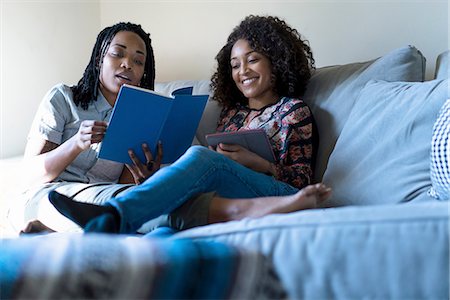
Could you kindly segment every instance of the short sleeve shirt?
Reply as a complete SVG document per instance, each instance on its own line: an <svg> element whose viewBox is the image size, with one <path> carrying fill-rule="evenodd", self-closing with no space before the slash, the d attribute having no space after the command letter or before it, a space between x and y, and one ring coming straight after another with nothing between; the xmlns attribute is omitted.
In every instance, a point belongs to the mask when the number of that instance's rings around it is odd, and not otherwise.
<svg viewBox="0 0 450 300"><path fill-rule="evenodd" d="M112 110L112 107L100 92L96 100L89 104L88 109L84 110L81 106L77 106L73 100L73 95L70 87L63 84L60 84L53 87L44 97L40 105L32 125L28 138L41 138L60 145L69 139L77 133L82 121L87 120L98 120L109 121ZM78 156L54 181L65 181L89 183L104 182L117 182L122 172L124 165L120 163L110 161L97 158L100 144L92 144L89 149L82 152Z"/></svg>

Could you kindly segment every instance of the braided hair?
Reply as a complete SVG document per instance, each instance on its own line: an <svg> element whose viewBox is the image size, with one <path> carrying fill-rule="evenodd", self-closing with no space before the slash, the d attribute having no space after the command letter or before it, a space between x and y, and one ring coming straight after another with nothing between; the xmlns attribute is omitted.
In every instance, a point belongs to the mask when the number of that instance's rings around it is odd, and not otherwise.
<svg viewBox="0 0 450 300"><path fill-rule="evenodd" d="M112 40L117 33L121 31L129 31L137 34L145 43L147 55L144 68L144 74L140 84L141 87L153 90L154 88L155 74L155 64L154 55L150 35L144 31L140 25L127 22L128 23L121 22L102 30L97 37L96 42L92 51L91 57L82 77L77 84L71 87L73 93L74 101L77 106L79 105L86 110L88 109L88 105L97 99L100 81L99 78L102 62Z"/></svg>
<svg viewBox="0 0 450 300"><path fill-rule="evenodd" d="M225 107L233 107L236 103L240 103L244 105L248 105L248 100L238 89L232 78L232 70L230 62L231 51L237 40L242 39L247 41L253 50L264 55L270 60L272 67L272 72L275 77L275 90L278 95L296 98L301 97L304 93L312 72L315 68L315 62L308 41L302 39L298 31L288 26L285 21L273 16L259 16L249 15L238 26L234 28L228 39L226 44L219 52L216 57L217 63L217 71L212 75L211 82L211 88L213 92L213 98Z"/></svg>

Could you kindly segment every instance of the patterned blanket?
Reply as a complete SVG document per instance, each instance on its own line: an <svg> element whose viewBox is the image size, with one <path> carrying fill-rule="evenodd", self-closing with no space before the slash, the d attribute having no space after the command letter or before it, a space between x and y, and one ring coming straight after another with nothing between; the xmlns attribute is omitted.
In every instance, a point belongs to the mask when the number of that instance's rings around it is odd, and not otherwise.
<svg viewBox="0 0 450 300"><path fill-rule="evenodd" d="M183 239L173 240L93 234L81 235L54 234L52 235L0 240L0 299L184 299L279 299L287 297L270 264L261 254L248 252L220 243Z"/></svg>

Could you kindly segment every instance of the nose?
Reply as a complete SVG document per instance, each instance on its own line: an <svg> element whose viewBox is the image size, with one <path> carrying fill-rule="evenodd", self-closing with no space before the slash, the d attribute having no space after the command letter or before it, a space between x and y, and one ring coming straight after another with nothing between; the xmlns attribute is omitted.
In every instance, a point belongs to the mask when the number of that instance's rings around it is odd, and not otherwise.
<svg viewBox="0 0 450 300"><path fill-rule="evenodd" d="M130 58L126 57L124 57L121 62L121 67L125 68L126 69L131 69L132 64Z"/></svg>
<svg viewBox="0 0 450 300"><path fill-rule="evenodd" d="M239 74L241 75L246 73L248 69L248 66L246 62L244 62L240 64L239 70Z"/></svg>

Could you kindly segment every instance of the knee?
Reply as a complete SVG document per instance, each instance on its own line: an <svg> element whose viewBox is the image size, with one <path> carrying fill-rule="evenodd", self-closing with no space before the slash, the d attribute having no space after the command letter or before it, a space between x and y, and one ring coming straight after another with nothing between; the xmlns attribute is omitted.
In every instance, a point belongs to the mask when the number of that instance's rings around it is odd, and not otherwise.
<svg viewBox="0 0 450 300"><path fill-rule="evenodd" d="M216 152L211 150L206 147L197 145L193 145L195 146L191 146L187 151L185 155L191 158L200 159L204 160L202 159L208 158L217 154Z"/></svg>
<svg viewBox="0 0 450 300"><path fill-rule="evenodd" d="M217 161L219 155L221 155L216 152L211 150L206 147L197 145L193 146L191 146L186 152L178 161L178 163L192 163L197 164L208 165Z"/></svg>

